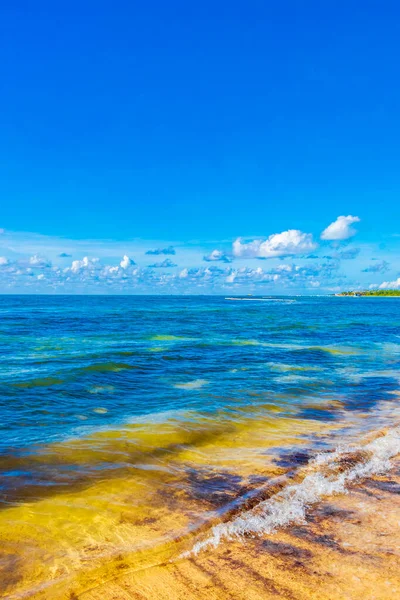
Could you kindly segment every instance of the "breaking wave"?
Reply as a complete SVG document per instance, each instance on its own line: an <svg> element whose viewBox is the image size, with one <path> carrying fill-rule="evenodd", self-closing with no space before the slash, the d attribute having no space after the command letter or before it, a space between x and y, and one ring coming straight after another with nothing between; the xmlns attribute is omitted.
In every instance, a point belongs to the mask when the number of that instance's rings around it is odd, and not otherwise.
<svg viewBox="0 0 400 600"><path fill-rule="evenodd" d="M270 498L259 503L255 507L240 514L231 520L214 526L209 536L195 544L191 551L187 552L186 556L198 553L205 548L218 546L221 540L231 540L249 536L255 536L274 533L278 528L305 522L307 510L325 497L347 492L347 487L354 482L388 471L391 467L390 460L400 453L400 426L396 426L363 446L339 448L331 453L320 454L308 463L304 476L301 482L286 486Z"/></svg>

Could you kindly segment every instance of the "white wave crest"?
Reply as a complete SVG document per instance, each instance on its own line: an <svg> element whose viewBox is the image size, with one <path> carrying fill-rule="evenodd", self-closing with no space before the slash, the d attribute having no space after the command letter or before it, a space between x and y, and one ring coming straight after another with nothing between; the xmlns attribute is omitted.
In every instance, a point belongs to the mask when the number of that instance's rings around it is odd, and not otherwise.
<svg viewBox="0 0 400 600"><path fill-rule="evenodd" d="M210 546L215 547L224 539L230 540L247 536L255 536L274 533L278 528L291 524L304 522L307 509L327 496L346 492L348 485L358 480L388 471L391 467L390 459L400 453L400 427L396 427L364 446L340 448L334 452L320 455L310 462L306 470L310 471L300 483L289 485L269 499L261 502L254 508L243 513L228 522L219 524L213 527L210 536L194 545L193 549L184 555L196 554L200 551Z"/></svg>

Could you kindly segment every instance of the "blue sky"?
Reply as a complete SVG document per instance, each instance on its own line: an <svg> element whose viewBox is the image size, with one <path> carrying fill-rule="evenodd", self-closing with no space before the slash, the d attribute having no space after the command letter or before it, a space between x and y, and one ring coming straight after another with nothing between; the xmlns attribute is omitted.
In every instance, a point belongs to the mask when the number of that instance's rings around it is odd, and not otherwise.
<svg viewBox="0 0 400 600"><path fill-rule="evenodd" d="M400 269L399 137L400 71L399 60L400 8L397 2L266 2L90 2L5 2L0 7L1 95L0 194L0 292L81 293L243 293L323 293L345 288L397 283ZM340 216L358 217L350 234L322 240L321 233ZM172 247L175 253L150 255L146 251Z"/></svg>

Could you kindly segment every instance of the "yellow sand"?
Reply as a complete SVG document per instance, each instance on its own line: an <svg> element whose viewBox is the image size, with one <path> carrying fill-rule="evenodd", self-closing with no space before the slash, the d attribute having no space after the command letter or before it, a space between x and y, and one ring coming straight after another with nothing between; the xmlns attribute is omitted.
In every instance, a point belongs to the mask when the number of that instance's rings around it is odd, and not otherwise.
<svg viewBox="0 0 400 600"><path fill-rule="evenodd" d="M396 598L400 592L400 558L399 529L400 507L400 461L392 472L384 477L376 477L352 489L349 494L330 498L316 507L309 515L307 523L261 538L247 539L243 542L224 542L218 548L209 550L186 559L179 558L182 549L190 548L192 540L187 538L159 547L152 552L140 554L121 553L113 557L100 557L96 568L72 571L63 579L46 588L38 589L29 597L38 600L52 599L87 600L147 599L152 600L253 600L278 598L302 600L342 600L348 598L354 600L382 600ZM18 574L10 558L10 568L3 582L5 598L18 598L13 592L17 586ZM100 550L87 548L88 553Z"/></svg>

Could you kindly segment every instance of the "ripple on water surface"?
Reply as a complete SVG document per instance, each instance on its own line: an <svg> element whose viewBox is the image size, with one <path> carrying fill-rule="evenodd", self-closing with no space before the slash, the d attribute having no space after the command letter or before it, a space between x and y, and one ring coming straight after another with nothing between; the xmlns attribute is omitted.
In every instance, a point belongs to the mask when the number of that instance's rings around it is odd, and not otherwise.
<svg viewBox="0 0 400 600"><path fill-rule="evenodd" d="M320 499L315 487L301 482L318 474L317 454L336 460L328 464L332 486L338 484L342 470L348 478L374 461L380 444L357 451L351 460L336 453L339 443L358 444L366 433L381 428L384 441L387 427L399 418L398 335L392 324L400 321L400 303L349 303L328 299L300 299L295 302L230 302L220 298L137 298L92 298L0 299L0 308L6 306L9 315L19 314L17 334L12 321L0 322L1 381L0 386L0 534L2 541L0 564L10 594L28 594L32 589L95 569L119 556L131 556L129 565L136 569L161 557L166 560L205 541L253 531L250 524L271 514L271 504L266 504L290 483L299 486L290 493ZM292 527L286 517L291 511L301 515L305 505L285 503L290 497L282 495L275 520ZM360 327L360 305L363 321L372 327ZM10 563L16 578L10 580ZM363 452L372 453L366 461Z"/></svg>

